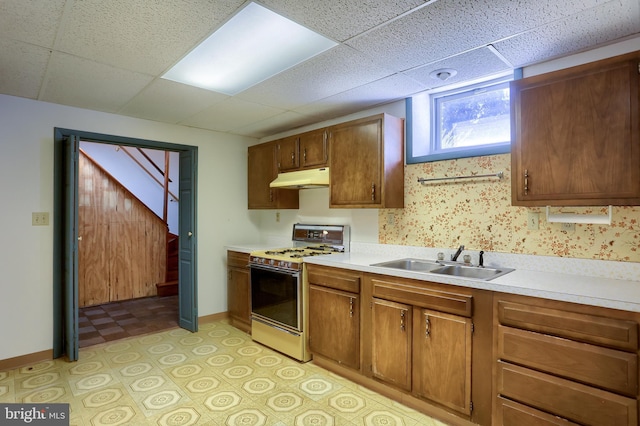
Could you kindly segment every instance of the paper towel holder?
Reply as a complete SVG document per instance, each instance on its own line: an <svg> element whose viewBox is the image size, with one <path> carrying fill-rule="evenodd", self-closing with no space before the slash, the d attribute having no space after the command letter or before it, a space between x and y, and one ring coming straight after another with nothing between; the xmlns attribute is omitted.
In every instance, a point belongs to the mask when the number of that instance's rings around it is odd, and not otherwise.
<svg viewBox="0 0 640 426"><path fill-rule="evenodd" d="M550 213L550 206L546 206L546 221L552 223L567 223L590 224L612 225L612 205L608 205L608 213L603 215L583 215L572 213Z"/></svg>

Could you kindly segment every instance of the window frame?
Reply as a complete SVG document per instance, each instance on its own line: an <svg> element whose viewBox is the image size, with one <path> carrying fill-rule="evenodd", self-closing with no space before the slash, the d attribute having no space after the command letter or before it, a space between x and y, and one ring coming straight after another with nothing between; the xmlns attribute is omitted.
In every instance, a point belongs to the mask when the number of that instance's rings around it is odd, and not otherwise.
<svg viewBox="0 0 640 426"><path fill-rule="evenodd" d="M439 132L435 127L438 119L436 107L438 100L453 96L462 97L466 95L472 95L480 89L504 85L508 88L510 83L514 78L513 73L508 74L461 86L445 88L437 91L424 92L420 101L413 98L407 98L406 102L407 114L407 131L406 164L414 164L452 159L509 153L511 149L511 136L508 141L471 147L450 148L445 150L435 149L440 142L436 138ZM415 143L427 146L427 154L413 156ZM428 108L424 107L425 101ZM428 101L424 100L428 95Z"/></svg>

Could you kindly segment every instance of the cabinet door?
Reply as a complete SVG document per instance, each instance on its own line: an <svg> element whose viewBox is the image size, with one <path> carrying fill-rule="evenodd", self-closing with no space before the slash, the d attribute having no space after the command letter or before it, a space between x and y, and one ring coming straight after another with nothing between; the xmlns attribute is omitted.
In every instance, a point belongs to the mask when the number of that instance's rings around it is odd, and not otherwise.
<svg viewBox="0 0 640 426"><path fill-rule="evenodd" d="M281 139L276 142L277 162L278 171L283 172L295 170L300 167L299 148L299 136L292 136L287 138Z"/></svg>
<svg viewBox="0 0 640 426"><path fill-rule="evenodd" d="M471 366L472 324L470 319L454 315L424 309L414 315L414 327L413 390L418 396L426 398L463 413L469 415L471 411Z"/></svg>
<svg viewBox="0 0 640 426"><path fill-rule="evenodd" d="M330 165L331 169L330 204L334 207L359 206L372 207L381 204L382 163L383 159L382 142L382 118L376 118L371 120L360 120L332 128L330 132Z"/></svg>
<svg viewBox="0 0 640 426"><path fill-rule="evenodd" d="M323 167L327 165L328 159L327 132L324 129L305 133L299 136L300 164L300 168L312 168Z"/></svg>
<svg viewBox="0 0 640 426"><path fill-rule="evenodd" d="M249 272L248 268L228 267L228 281L227 292L228 300L228 311L233 325L245 331L249 331L251 322L250 293Z"/></svg>
<svg viewBox="0 0 640 426"><path fill-rule="evenodd" d="M297 209L299 206L299 191L291 189L280 189L270 188L269 184L277 177L276 156L276 145L273 143L266 143L249 147L248 152L248 208L251 209Z"/></svg>
<svg viewBox="0 0 640 426"><path fill-rule="evenodd" d="M372 311L372 375L377 378L406 390L411 390L411 365L412 311L411 306L388 301L381 299L373 298Z"/></svg>
<svg viewBox="0 0 640 426"><path fill-rule="evenodd" d="M640 95L637 54L632 60L628 55L512 82L512 201L514 205L640 205L640 138L638 100Z"/></svg>
<svg viewBox="0 0 640 426"><path fill-rule="evenodd" d="M360 368L360 300L357 294L341 291L319 286L309 285L309 345L311 352L328 358L346 366L356 369Z"/></svg>

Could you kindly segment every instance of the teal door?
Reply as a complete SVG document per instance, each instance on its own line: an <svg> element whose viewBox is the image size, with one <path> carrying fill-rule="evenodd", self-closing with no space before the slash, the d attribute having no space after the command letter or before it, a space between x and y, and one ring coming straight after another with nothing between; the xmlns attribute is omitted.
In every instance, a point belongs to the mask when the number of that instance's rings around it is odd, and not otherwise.
<svg viewBox="0 0 640 426"><path fill-rule="evenodd" d="M67 356L70 361L76 361L78 357L79 346L78 325L78 210L77 206L78 188L78 173L79 141L77 137L72 135L67 138L64 143L65 158L64 191L65 220L64 243L63 289L64 335L64 345Z"/></svg>
<svg viewBox="0 0 640 426"><path fill-rule="evenodd" d="M78 324L78 172L79 141L83 140L180 152L180 156L179 255L179 326L192 331L197 331L197 306L196 226L197 147L109 135L59 128L54 128L54 197L55 209L54 216L53 295L53 357L57 358L67 354L69 360L77 360L79 349Z"/></svg>
<svg viewBox="0 0 640 426"><path fill-rule="evenodd" d="M179 247L179 326L194 332L198 330L197 313L197 289L195 253L196 241L196 214L195 191L197 155L197 151L181 151L180 155L179 186Z"/></svg>

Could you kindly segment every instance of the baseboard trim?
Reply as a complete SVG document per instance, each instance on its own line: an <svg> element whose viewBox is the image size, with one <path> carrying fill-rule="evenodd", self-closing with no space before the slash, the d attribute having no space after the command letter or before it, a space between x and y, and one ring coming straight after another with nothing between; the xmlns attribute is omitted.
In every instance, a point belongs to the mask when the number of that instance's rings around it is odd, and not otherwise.
<svg viewBox="0 0 640 426"><path fill-rule="evenodd" d="M225 319L229 317L228 312L222 312L218 313L204 316L198 318L198 322L201 323L207 323Z"/></svg>
<svg viewBox="0 0 640 426"><path fill-rule="evenodd" d="M53 360L53 349L49 349L42 351L38 352L19 356L2 360L0 360L0 371L10 370L22 367L27 365L34 364L45 361Z"/></svg>

